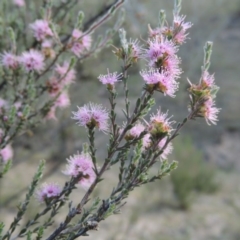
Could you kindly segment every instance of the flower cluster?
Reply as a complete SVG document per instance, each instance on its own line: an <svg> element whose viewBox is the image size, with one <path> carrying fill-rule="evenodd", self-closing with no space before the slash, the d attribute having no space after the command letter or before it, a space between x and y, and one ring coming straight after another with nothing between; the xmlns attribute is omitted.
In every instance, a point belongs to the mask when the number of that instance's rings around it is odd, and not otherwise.
<svg viewBox="0 0 240 240"><path fill-rule="evenodd" d="M140 136L143 131L144 133L145 127L142 123L139 122L137 123L129 130L127 132L125 135L125 138L127 141L132 140L139 137ZM122 132L125 126L125 123L124 125L120 132Z"/></svg>
<svg viewBox="0 0 240 240"><path fill-rule="evenodd" d="M149 92L158 91L162 92L163 94L171 97L175 97L175 94L178 89L178 83L176 80L179 78L182 71L179 66L180 62L180 59L177 55L178 50L180 45L184 42L187 36L186 31L192 26L191 23L185 23L184 21L185 17L176 15L174 18L172 27L164 26L154 29L149 26L149 38L147 43L147 48L144 49L143 58L147 60L149 68L151 69L142 71L140 73L143 79L146 84L146 88Z"/></svg>
<svg viewBox="0 0 240 240"><path fill-rule="evenodd" d="M26 51L21 54L23 55L18 56L14 54L11 52L6 52L6 51L2 54L1 55L1 63L5 68L15 70L20 66L20 64L25 68L26 72L34 71L39 72L43 70L45 65L44 62L44 56L40 51L32 49L28 50L30 51Z"/></svg>
<svg viewBox="0 0 240 240"><path fill-rule="evenodd" d="M167 159L169 154L171 154L173 150L173 146L171 142L170 142L166 144L167 140L167 137L165 137L160 140L160 142L158 139L157 149L161 151L162 151L160 155L160 159ZM151 136L151 134L147 133L143 138L143 149L144 151L150 148L153 144L153 140Z"/></svg>
<svg viewBox="0 0 240 240"><path fill-rule="evenodd" d="M25 6L25 0L13 0L13 2L16 6L21 7Z"/></svg>
<svg viewBox="0 0 240 240"><path fill-rule="evenodd" d="M13 156L13 150L10 144L7 145L3 148L0 150L0 155L2 160L4 164L8 162L10 160L12 160Z"/></svg>
<svg viewBox="0 0 240 240"><path fill-rule="evenodd" d="M95 167L94 166L91 159L89 155L87 154L81 153L83 154L77 154L73 156L69 156L71 157L67 160L68 162L68 164L66 169L63 173L74 178L78 177L79 178L78 181L79 184L86 189L88 187L93 183L96 178L96 175L93 169Z"/></svg>
<svg viewBox="0 0 240 240"><path fill-rule="evenodd" d="M67 90L70 84L73 83L76 75L75 70L71 69L69 63L65 62L62 65L58 64L56 66L53 73L53 76L50 77L46 84L50 97L55 100L55 101L51 108L50 108L48 113L46 117L48 119L56 119L56 118L55 114L57 106L59 108L64 108L70 105L70 101L69 96Z"/></svg>
<svg viewBox="0 0 240 240"><path fill-rule="evenodd" d="M161 36L163 36L168 39L173 41L175 44L179 45L183 44L186 40L188 35L187 30L192 27L192 23L188 22L185 22L185 20L186 16L181 15L181 16L178 14L174 14L173 18L173 22L172 26L170 25L165 26L164 24L163 26L153 29L152 29L149 24L149 38L158 38Z"/></svg>
<svg viewBox="0 0 240 240"><path fill-rule="evenodd" d="M214 99L219 88L215 85L214 79L214 75L209 74L208 70L204 70L201 77L199 82L197 85L193 84L189 81L190 86L188 90L190 94L190 111L194 111L196 113L192 116L194 117L204 117L206 121L210 126L211 123L215 125L218 119L217 116L220 110L220 108L215 107L215 103Z"/></svg>
<svg viewBox="0 0 240 240"><path fill-rule="evenodd" d="M170 75L165 71L159 72L159 71L155 69L151 69L147 71L145 70L140 72L141 75L146 84L146 90L150 92L157 91L161 92L165 95L167 95L171 97L175 97L175 94L178 89L178 82L175 81L171 75Z"/></svg>
<svg viewBox="0 0 240 240"><path fill-rule="evenodd" d="M36 194L36 198L37 198L39 202L43 202L51 200L59 196L62 190L62 189L58 184L54 183L45 183L37 190Z"/></svg>
<svg viewBox="0 0 240 240"><path fill-rule="evenodd" d="M141 58L143 58L143 48L140 44L139 40L137 38L136 40L130 39L128 42L127 39L125 37L126 32L122 29L121 28L122 42L122 47L118 48L116 46L113 52L119 59L123 59L125 62L126 66L130 66L134 63L135 63Z"/></svg>
<svg viewBox="0 0 240 240"><path fill-rule="evenodd" d="M90 35L86 34L86 35L79 30L78 29L74 29L72 33L72 36L71 41L69 45L72 52L78 57L79 57L87 51L89 51L92 43L92 39Z"/></svg>
<svg viewBox="0 0 240 240"><path fill-rule="evenodd" d="M53 35L53 33L50 27L49 28L49 23L45 20L39 19L34 22L35 23L30 24L30 28L33 30L34 36L35 37L37 41L42 41L47 37L52 37Z"/></svg>
<svg viewBox="0 0 240 240"><path fill-rule="evenodd" d="M28 72L32 71L36 71L39 72L43 70L45 65L44 62L44 58L43 54L40 51L32 49L26 52L23 52L21 56L20 57L20 61L23 65L26 71Z"/></svg>
<svg viewBox="0 0 240 240"><path fill-rule="evenodd" d="M152 114L150 120L148 128L149 128L149 131L152 137L157 139L162 138L168 135L172 132L173 128L172 126L174 123L174 121L170 121L171 117L170 116L169 118L167 113L162 113L160 109L159 109L156 114Z"/></svg>
<svg viewBox="0 0 240 240"><path fill-rule="evenodd" d="M148 124L145 120L147 126L145 126L141 123L139 122L137 123L131 128L127 131L124 137L125 137L126 141L130 141L134 140L138 138L142 139L142 151L144 151L148 149L154 145L154 143L157 143L157 149L163 151L160 156L161 159L166 159L168 155L172 152L173 148L172 144L171 142L167 144L166 145L167 137L168 136L169 136L173 129L172 125L174 124L174 121L170 121L171 116L169 119L167 113L162 113L160 109L159 109L156 114L151 115L149 123ZM121 134L123 131L126 126L126 124L124 124L120 132Z"/></svg>
<svg viewBox="0 0 240 240"><path fill-rule="evenodd" d="M108 74L104 75L100 74L98 78L101 83L107 86L107 88L109 91L113 91L114 89L114 87L115 83L119 82L122 77L122 73L118 74L116 73L118 72L110 73L108 69Z"/></svg>
<svg viewBox="0 0 240 240"><path fill-rule="evenodd" d="M91 129L96 128L97 128L101 131L105 132L108 131L108 121L109 117L108 115L108 111L100 105L91 103L87 104L82 107L78 107L78 111L74 112L73 113L73 119L77 120L77 123L81 126L83 126Z"/></svg>
<svg viewBox="0 0 240 240"><path fill-rule="evenodd" d="M110 74L108 70L108 74L104 75L101 74L98 78L101 83L105 85L112 85L112 86L121 79L122 75L121 73L119 74L116 73L118 72L111 73Z"/></svg>

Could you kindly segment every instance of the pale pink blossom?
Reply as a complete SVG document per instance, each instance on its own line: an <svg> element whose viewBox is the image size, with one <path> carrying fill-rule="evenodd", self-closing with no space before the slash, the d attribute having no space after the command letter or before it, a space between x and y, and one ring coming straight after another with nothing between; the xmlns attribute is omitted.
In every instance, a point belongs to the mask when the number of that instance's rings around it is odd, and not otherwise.
<svg viewBox="0 0 240 240"><path fill-rule="evenodd" d="M161 159L167 159L168 156L171 152L172 154L173 148L172 144L170 141L165 148L160 156ZM166 143L167 139L167 137L166 137L161 140L160 141L158 144L159 149L162 150Z"/></svg>
<svg viewBox="0 0 240 240"><path fill-rule="evenodd" d="M170 121L171 117L168 117L168 113L163 113L162 114L161 109L159 109L156 114L152 114L150 117L150 121L148 125L148 129L152 136L158 138L162 138L162 136L165 136L169 134L173 129L172 124L173 126L174 121Z"/></svg>
<svg viewBox="0 0 240 240"><path fill-rule="evenodd" d="M62 189L58 184L54 183L45 183L37 190L36 194L36 198L41 202L44 202L48 200L50 200L59 196L62 190Z"/></svg>
<svg viewBox="0 0 240 240"><path fill-rule="evenodd" d="M169 73L164 71L160 72L156 69L151 69L147 71L146 70L141 72L140 73L143 78L143 79L147 85L154 85L154 87L153 89L161 92L165 95L169 95L171 97L175 97L175 94L178 89L178 84L171 75L167 74Z"/></svg>
<svg viewBox="0 0 240 240"><path fill-rule="evenodd" d="M52 41L48 39L45 39L41 44L42 48L52 48Z"/></svg>
<svg viewBox="0 0 240 240"><path fill-rule="evenodd" d="M23 52L20 58L20 60L24 67L27 72L31 71L35 71L39 72L44 69L44 57L41 52L33 49L32 49L27 52Z"/></svg>
<svg viewBox="0 0 240 240"><path fill-rule="evenodd" d="M77 112L73 112L73 119L77 120L77 122L80 126L84 126L89 128L93 128L95 127L104 132L108 130L108 121L109 117L108 115L108 111L100 105L91 103L87 104L82 107L78 107L78 111Z"/></svg>
<svg viewBox="0 0 240 240"><path fill-rule="evenodd" d="M164 71L168 73L168 75L169 75L176 79L179 78L182 72L181 68L180 67L181 59L176 55L172 56L169 56L162 59L161 58L160 64L154 60L150 60L148 63L149 67L151 68L155 68L159 69L160 67L161 71Z"/></svg>
<svg viewBox="0 0 240 240"><path fill-rule="evenodd" d="M80 30L76 29L74 29L72 33L72 43L71 50L76 56L80 57L80 55L84 53L84 52L89 50L91 46L92 40L92 39L90 35L84 35L83 37L83 33Z"/></svg>
<svg viewBox="0 0 240 240"><path fill-rule="evenodd" d="M34 33L34 37L39 41L43 41L47 36L53 36L53 33L50 27L49 28L49 24L46 20L40 19L39 19L34 22L35 23L30 24L30 28L32 29Z"/></svg>
<svg viewBox="0 0 240 240"><path fill-rule="evenodd" d="M179 57L176 55L174 56L170 56L164 59L162 68L171 76L176 79L179 78L182 72L182 71L179 65L180 65L181 61Z"/></svg>
<svg viewBox="0 0 240 240"><path fill-rule="evenodd" d="M53 76L54 77L50 77L50 78L47 82L48 92L52 97L54 97L61 91L63 87L62 84L57 77Z"/></svg>
<svg viewBox="0 0 240 240"><path fill-rule="evenodd" d="M25 6L25 0L13 0L13 2L16 6L21 7Z"/></svg>
<svg viewBox="0 0 240 240"><path fill-rule="evenodd" d="M86 188L90 186L95 180L96 179L96 175L93 169L94 169L94 165L93 165L91 157L87 154L79 154L78 152L78 154L71 156L67 159L68 163L67 167L66 165L66 169L63 173L69 176L74 177L79 177L79 183L82 187Z"/></svg>
<svg viewBox="0 0 240 240"><path fill-rule="evenodd" d="M45 120L52 120L50 119L54 120L57 120L56 113L56 107L54 104L49 110L45 117Z"/></svg>
<svg viewBox="0 0 240 240"><path fill-rule="evenodd" d="M165 39L161 40L160 40L156 38L152 40L149 40L148 43L148 49L145 50L145 54L144 56L151 62L155 62L159 61L159 59L165 58L170 56L174 56L177 53L178 49L176 45L171 41Z"/></svg>
<svg viewBox="0 0 240 240"><path fill-rule="evenodd" d="M63 84L67 84L67 85L73 82L76 76L76 73L74 69L69 69L69 67L70 67L68 62L64 62L62 65L58 64L57 64L55 68L55 72L59 75L59 79Z"/></svg>
<svg viewBox="0 0 240 240"><path fill-rule="evenodd" d="M160 156L161 159L167 159L168 156L171 152L172 154L173 147L171 142L169 143L168 144L163 151ZM149 146L150 148L152 143L151 136L150 134L146 134L143 138L143 150L145 150L149 148ZM167 137L165 137L159 141L158 146L159 150L162 150L163 146L164 147L167 140Z"/></svg>
<svg viewBox="0 0 240 240"><path fill-rule="evenodd" d="M208 125L211 123L215 125L218 120L218 116L217 116L221 109L215 107L215 103L210 97L208 100L204 102L202 108L201 106L200 112L199 114L204 117Z"/></svg>
<svg viewBox="0 0 240 240"><path fill-rule="evenodd" d="M66 91L65 91L61 93L56 100L54 104L56 107L63 108L68 107L70 105L70 101L69 96Z"/></svg>
<svg viewBox="0 0 240 240"><path fill-rule="evenodd" d="M155 69L151 69L149 70L144 70L140 72L140 74L147 85L152 84L154 85L158 83L159 81L159 77L156 77L157 73L158 74L156 70Z"/></svg>
<svg viewBox="0 0 240 240"><path fill-rule="evenodd" d="M138 39L134 40L130 39L129 43L130 49L131 47L131 52L130 57L134 59L136 59L141 58L143 54L143 50L142 45L141 47Z"/></svg>
<svg viewBox="0 0 240 240"><path fill-rule="evenodd" d="M215 81L214 76L213 73L211 76L208 71L204 71L202 74L201 80L201 84L205 87L212 87L214 84L214 79Z"/></svg>
<svg viewBox="0 0 240 240"><path fill-rule="evenodd" d="M178 44L180 44L184 43L188 35L188 33L186 33L187 30L192 27L192 23L188 22L184 22L186 16L182 16L176 15L174 16L173 25L174 29L173 32L175 33L173 37L175 42Z"/></svg>
<svg viewBox="0 0 240 240"><path fill-rule="evenodd" d="M138 123L134 125L128 132L130 135L135 137L135 138L140 136L141 133L145 130L145 126L143 124L139 123Z"/></svg>
<svg viewBox="0 0 240 240"><path fill-rule="evenodd" d="M149 133L147 134L143 137L143 150L144 150L150 147L151 145L151 141L152 143L151 139L151 135Z"/></svg>
<svg viewBox="0 0 240 240"><path fill-rule="evenodd" d="M127 140L131 140L135 138L138 138L143 131L145 130L145 126L141 123L140 122L136 123L130 130L128 130L125 136L126 141ZM122 130L121 128L120 133L122 133L123 129L126 127L124 123Z"/></svg>
<svg viewBox="0 0 240 240"><path fill-rule="evenodd" d="M22 102L18 101L14 103L15 108L18 110L21 108L22 104Z"/></svg>
<svg viewBox="0 0 240 240"><path fill-rule="evenodd" d="M13 155L13 150L10 144L6 145L3 149L0 150L0 158L2 159L3 163L7 163L8 161L12 159Z"/></svg>
<svg viewBox="0 0 240 240"><path fill-rule="evenodd" d="M111 73L110 74L108 70L108 74L104 75L100 75L98 78L101 83L104 84L108 84L113 85L117 82L122 78L122 73L118 74L116 73L118 72Z"/></svg>
<svg viewBox="0 0 240 240"><path fill-rule="evenodd" d="M158 28L152 29L150 25L148 25L148 29L149 31L148 32L149 38L155 38L160 35L161 35L162 31L161 28Z"/></svg>
<svg viewBox="0 0 240 240"><path fill-rule="evenodd" d="M1 64L6 68L13 69L13 70L18 68L19 66L19 57L14 54L10 52L3 52L5 53L1 54Z"/></svg>

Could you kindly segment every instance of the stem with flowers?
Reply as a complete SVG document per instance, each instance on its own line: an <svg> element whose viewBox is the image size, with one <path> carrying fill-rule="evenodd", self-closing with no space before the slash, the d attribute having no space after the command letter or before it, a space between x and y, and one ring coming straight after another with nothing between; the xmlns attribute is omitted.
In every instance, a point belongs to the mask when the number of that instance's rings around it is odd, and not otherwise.
<svg viewBox="0 0 240 240"><path fill-rule="evenodd" d="M0 34L2 40L0 44L0 91L1 95L0 102L0 175L7 174L5 166L13 157L13 150L10 144L16 137L39 124L43 119L48 120L57 120L56 113L57 109L62 109L70 106L70 99L68 93L70 86L76 77L75 63L88 57L98 52L109 44L113 36L120 27L123 21L123 13L120 14L113 28L107 30L104 36L99 36L96 42L92 40L92 33L113 16L113 15L123 4L125 0L117 0L113 1L107 6L103 7L84 24L84 13L77 8L76 1L74 5L52 0L43 0L26 4L25 0L2 0L0 4L0 15L4 17L3 28ZM62 13L67 14L67 18L63 17L59 18ZM75 23L73 25L65 22L66 21ZM11 10L11 14L5 14ZM40 12L38 11L41 5Z"/></svg>
<svg viewBox="0 0 240 240"><path fill-rule="evenodd" d="M55 183L46 183L37 189L37 185L42 174L43 162L40 166L23 203L20 208L16 218L1 239L16 239L24 237L31 239L35 238L40 239L44 236L47 240L62 239L75 239L81 236L87 236L91 230L97 230L100 222L114 214L118 214L125 204L125 200L135 188L161 179L177 168L177 161L168 162L168 157L173 149L172 140L179 135L180 131L188 121L199 118L205 118L207 123L216 124L218 113L221 109L215 107L215 98L218 88L215 84L214 76L209 73L210 59L212 48L212 43L207 41L204 51L204 60L202 68L202 72L199 83L193 84L188 80L190 85L188 89L190 101L188 108L189 114L178 124L159 107L155 113L152 112L155 100L159 94L174 98L177 93L180 82L179 80L182 72L178 52L180 46L187 40L188 30L193 24L185 21L185 16L180 16L181 0L175 0L175 5L173 13L173 21L171 25L167 23L165 14L161 9L158 27L153 29L149 26L148 37L141 47L138 40L127 40L125 30L121 29L119 32L121 47L114 47L114 54L123 61L122 73L108 71L106 75L101 74L98 78L108 92L110 109L99 104L88 103L74 111L72 117L79 126L85 127L88 132L88 144L84 144L82 152L71 156L67 160L67 165L64 174L70 177L63 187ZM128 87L130 80L127 70L142 59L146 62L146 69L139 72L143 82L142 91L133 106L133 111L130 107L130 93ZM118 165L118 181L109 195L102 198L91 199L96 188L104 179L104 173L115 165ZM35 190L38 200L46 206L23 226L19 226L18 233L13 238L12 236L27 208L30 198ZM108 136L108 143L105 157L102 163L98 161L98 150L96 146L95 134L97 130ZM121 82L123 86L125 99L125 108L121 116L116 114L118 89ZM79 48L79 39L86 37L78 31L74 31L68 46L78 54ZM68 203L68 212L57 227L48 231L58 213ZM71 192L78 186L83 187L86 191L81 200L74 204L71 200ZM68 64L67 71L63 71L59 65L60 77L65 78L70 73ZM51 214L44 223L38 223L47 213ZM151 171L157 162L160 166L155 174ZM58 86L50 84L54 93ZM0 236L4 226L0 225ZM123 124L118 122L124 117Z"/></svg>

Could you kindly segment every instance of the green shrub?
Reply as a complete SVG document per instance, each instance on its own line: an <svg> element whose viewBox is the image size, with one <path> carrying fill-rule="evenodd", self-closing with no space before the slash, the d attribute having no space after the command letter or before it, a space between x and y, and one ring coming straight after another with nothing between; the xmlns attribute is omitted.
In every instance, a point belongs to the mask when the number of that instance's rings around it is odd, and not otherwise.
<svg viewBox="0 0 240 240"><path fill-rule="evenodd" d="M204 159L202 151L196 148L189 137L184 137L186 138L181 138L176 141L174 147L175 158L179 161L179 164L177 170L171 173L171 181L173 185L174 193L176 197L179 202L180 207L184 209L190 207L191 201L194 193L198 192L201 193L212 193L216 191L218 186L215 180L216 169L213 165L208 162L204 161Z"/></svg>

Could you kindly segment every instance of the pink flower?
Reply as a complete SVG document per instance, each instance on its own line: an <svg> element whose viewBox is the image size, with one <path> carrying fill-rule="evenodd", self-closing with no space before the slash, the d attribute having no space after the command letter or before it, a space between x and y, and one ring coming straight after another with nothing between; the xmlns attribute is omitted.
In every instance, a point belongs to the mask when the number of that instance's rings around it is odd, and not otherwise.
<svg viewBox="0 0 240 240"><path fill-rule="evenodd" d="M214 84L214 79L215 81L214 76L215 75L211 75L206 71L204 71L201 78L201 85L203 85L203 87L212 87Z"/></svg>
<svg viewBox="0 0 240 240"><path fill-rule="evenodd" d="M128 130L125 136L126 141L127 140L131 140L135 138L138 138L143 131L145 130L145 126L144 125L140 123L136 123L130 130ZM123 128L119 131L122 132L125 127L124 125Z"/></svg>
<svg viewBox="0 0 240 240"><path fill-rule="evenodd" d="M174 56L178 50L178 49L174 44L173 42L165 39L161 41L159 39L156 38L148 41L149 48L145 50L145 56L149 61L153 62L158 62L159 60L160 59L165 58L170 56Z"/></svg>
<svg viewBox="0 0 240 240"><path fill-rule="evenodd" d="M181 61L180 58L177 57L177 55L173 56L171 56L164 59L163 64L163 66L162 66L165 71L174 78L176 79L179 78L182 72L181 67L180 69L179 65Z"/></svg>
<svg viewBox="0 0 240 240"><path fill-rule="evenodd" d="M15 102L14 105L18 111L21 107L22 105L22 102L18 101L19 102Z"/></svg>
<svg viewBox="0 0 240 240"><path fill-rule="evenodd" d="M67 159L68 163L67 167L66 165L66 169L63 173L69 176L74 177L79 177L79 184L83 186L85 188L89 187L95 180L96 179L96 175L93 169L95 167L94 166L90 157L88 154L78 154L80 153L77 154L69 157L71 158Z"/></svg>
<svg viewBox="0 0 240 240"><path fill-rule="evenodd" d="M68 62L64 62L63 65L56 65L55 72L59 75L60 81L67 85L73 82L76 76L76 73L74 69L69 69L69 64Z"/></svg>
<svg viewBox="0 0 240 240"><path fill-rule="evenodd" d="M221 109L215 107L215 103L210 97L208 100L203 103L203 105L200 110L199 115L204 117L208 125L211 123L215 125L218 120L218 118L217 116Z"/></svg>
<svg viewBox="0 0 240 240"><path fill-rule="evenodd" d="M95 127L104 132L108 130L108 121L109 117L108 115L108 111L102 107L103 106L96 104L90 103L87 105L82 106L84 107L78 107L78 111L77 112L73 112L73 119L77 120L77 122L80 126L84 126L89 128L93 128Z"/></svg>
<svg viewBox="0 0 240 240"><path fill-rule="evenodd" d="M118 74L116 73L118 72L110 73L109 74L109 70L107 75L101 75L98 77L99 81L106 85L107 84L113 85L121 79L122 75L122 73Z"/></svg>
<svg viewBox="0 0 240 240"><path fill-rule="evenodd" d="M19 64L19 57L14 54L10 52L3 52L5 53L1 54L1 63L4 67L8 68L13 69L13 70L18 68Z"/></svg>
<svg viewBox="0 0 240 240"><path fill-rule="evenodd" d="M39 72L44 69L44 57L41 52L40 52L36 50L31 49L30 51L22 53L21 57L20 58L21 63L22 63L28 73L30 71L35 71Z"/></svg>
<svg viewBox="0 0 240 240"><path fill-rule="evenodd" d="M159 81L159 77L157 77L158 73L158 71L154 69L151 69L147 71L145 70L141 71L140 74L147 85L153 84L154 85L158 83ZM160 72L159 74L161 74Z"/></svg>
<svg viewBox="0 0 240 240"><path fill-rule="evenodd" d="M25 6L25 1L23 0L13 0L13 3L19 7Z"/></svg>
<svg viewBox="0 0 240 240"><path fill-rule="evenodd" d="M0 151L0 155L2 159L3 163L7 163L8 161L12 159L13 155L13 150L11 146L12 145L7 145L2 149Z"/></svg>
<svg viewBox="0 0 240 240"><path fill-rule="evenodd" d="M171 97L175 97L175 93L178 89L178 83L173 79L171 75L170 75L166 72L165 71L159 72L160 71L155 69L151 69L148 71L144 71L140 72L140 73L147 85L153 85L155 86L151 86L152 90L156 90L161 92L165 95L169 95Z"/></svg>
<svg viewBox="0 0 240 240"><path fill-rule="evenodd" d="M52 41L47 39L46 39L41 43L41 47L44 48L52 48Z"/></svg>
<svg viewBox="0 0 240 240"><path fill-rule="evenodd" d="M152 114L150 118L150 122L148 126L149 131L153 137L157 138L161 138L169 134L173 129L172 125L174 122L175 121L170 121L171 117L169 119L168 117L168 113L162 113L160 109L157 112L157 114Z"/></svg>
<svg viewBox="0 0 240 240"><path fill-rule="evenodd" d="M34 33L34 37L39 41L43 41L47 36L53 36L53 33L49 26L49 23L45 20L39 19L41 20L36 20L34 23L30 24L30 28L32 29Z"/></svg>
<svg viewBox="0 0 240 240"><path fill-rule="evenodd" d="M143 51L142 46L139 45L139 40L135 39L137 40L134 40L130 39L129 44L131 51L130 57L134 59L138 59L138 58L142 57Z"/></svg>
<svg viewBox="0 0 240 240"><path fill-rule="evenodd" d="M143 138L143 148L144 150L150 147L151 145L151 135L150 134L146 134Z"/></svg>
<svg viewBox="0 0 240 240"><path fill-rule="evenodd" d="M169 142L167 146L165 148L160 156L161 159L167 159L168 156L171 152L172 154L173 147L171 142ZM161 140L160 141L158 145L158 146L161 151L163 147L164 147L167 140L167 137L166 137Z"/></svg>
<svg viewBox="0 0 240 240"><path fill-rule="evenodd" d="M45 117L46 120L51 120L49 119L57 120L55 113L56 115L56 107L54 104L50 109Z"/></svg>
<svg viewBox="0 0 240 240"><path fill-rule="evenodd" d="M43 202L47 200L50 200L59 196L62 190L62 189L58 184L54 183L44 183L39 189L36 193L36 195L37 199L41 202Z"/></svg>
<svg viewBox="0 0 240 240"><path fill-rule="evenodd" d="M150 25L148 25L148 27L149 33L148 31L149 38L156 38L156 37L161 35L162 31L161 28L158 28L152 29Z"/></svg>
<svg viewBox="0 0 240 240"><path fill-rule="evenodd" d="M83 34L80 30L76 29L74 29L72 33L72 43L71 50L76 56L80 57L81 54L85 52L85 51L90 49L92 41L91 36L89 35L85 35L82 37L81 37Z"/></svg>
<svg viewBox="0 0 240 240"><path fill-rule="evenodd" d="M174 18L173 22L174 24L174 28L173 32L175 32L174 36L174 40L177 44L181 44L184 43L187 37L188 33L186 33L187 30L192 27L192 23L188 22L184 22L186 16L181 16L175 15Z"/></svg>
<svg viewBox="0 0 240 240"><path fill-rule="evenodd" d="M135 137L135 138L140 136L141 133L145 130L145 126L143 124L139 123L136 124L136 125L129 130L129 133L130 135Z"/></svg>
<svg viewBox="0 0 240 240"><path fill-rule="evenodd" d="M163 151L161 155L160 156L161 159L166 159L169 154L172 153L173 147L171 142L170 142ZM143 150L145 150L150 147L152 143L151 140L151 136L150 134L146 134L143 138ZM167 137L162 138L158 144L159 151L160 149L161 151L164 146L167 140Z"/></svg>
<svg viewBox="0 0 240 240"><path fill-rule="evenodd" d="M70 104L70 100L68 95L65 91L63 92L62 92L56 100L54 104L56 107L63 108L68 107Z"/></svg>
<svg viewBox="0 0 240 240"><path fill-rule="evenodd" d="M49 94L53 97L54 97L61 91L63 87L61 83L54 75L53 77L52 77L47 81L46 86L47 84Z"/></svg>

